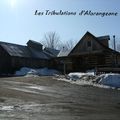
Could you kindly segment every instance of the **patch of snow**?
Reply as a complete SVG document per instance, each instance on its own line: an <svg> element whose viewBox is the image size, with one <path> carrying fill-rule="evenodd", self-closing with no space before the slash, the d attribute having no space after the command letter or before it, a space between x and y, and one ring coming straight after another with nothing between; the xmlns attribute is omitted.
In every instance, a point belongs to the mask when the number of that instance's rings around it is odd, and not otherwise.
<svg viewBox="0 0 120 120"><path fill-rule="evenodd" d="M24 67L22 68L18 71L16 71L15 75L18 76L32 75L46 76L52 76L56 74L60 74L59 73L57 70L45 68L37 69L35 69Z"/></svg>
<svg viewBox="0 0 120 120"><path fill-rule="evenodd" d="M96 83L95 83L91 80L87 81L89 80L86 81L86 80L79 79L81 80L75 80L77 81L70 80L63 78L57 78L57 80L59 80L71 83L71 84L75 84L83 86L88 85L89 86L93 86L101 88L111 88L113 87L111 87L104 85ZM115 88L113 88L113 89L114 89Z"/></svg>
<svg viewBox="0 0 120 120"><path fill-rule="evenodd" d="M22 68L18 71L15 72L15 75L18 76L23 76L29 73L33 73L33 75L36 71L33 69L25 67Z"/></svg>
<svg viewBox="0 0 120 120"><path fill-rule="evenodd" d="M43 86L30 86L26 87L29 88L39 90L43 90L47 89Z"/></svg>
<svg viewBox="0 0 120 120"><path fill-rule="evenodd" d="M14 106L2 106L1 105L0 110L5 111L10 111L14 109Z"/></svg>
<svg viewBox="0 0 120 120"><path fill-rule="evenodd" d="M59 72L57 70L45 68L41 68L43 69L36 69L38 75L40 75L51 76L55 74L59 74Z"/></svg>
<svg viewBox="0 0 120 120"><path fill-rule="evenodd" d="M31 110L31 111L37 107L40 107L43 105L40 106L40 104L37 104L33 103L35 104L30 104L24 105L26 104L21 105L17 105L11 106L13 105L9 106L0 106L0 111L13 111L16 110L14 111L19 110L23 110L28 111L26 110Z"/></svg>
<svg viewBox="0 0 120 120"><path fill-rule="evenodd" d="M120 85L120 74L110 74L112 73L108 74L102 74L98 76L98 75L95 76L93 72L91 73L69 73L67 77L65 78L57 78L57 80L60 80L72 83L72 84L85 85L90 85L102 88L111 88L113 89L118 88L119 91Z"/></svg>
<svg viewBox="0 0 120 120"><path fill-rule="evenodd" d="M46 91L49 92L53 92L55 91L50 88L51 87L42 86L34 85L35 86L30 86L26 87L34 90Z"/></svg>
<svg viewBox="0 0 120 120"><path fill-rule="evenodd" d="M40 93L32 90L30 90L23 88L15 88L11 87L13 88L8 88L11 89L23 92L30 93L38 94Z"/></svg>
<svg viewBox="0 0 120 120"><path fill-rule="evenodd" d="M101 84L113 87L120 88L120 74L104 74L100 75L100 77L101 79L97 82L100 84Z"/></svg>
<svg viewBox="0 0 120 120"><path fill-rule="evenodd" d="M73 80L77 80L82 78L86 76L86 77L89 76L87 77L94 76L94 75L93 71L92 73L69 73L68 75L68 79Z"/></svg>

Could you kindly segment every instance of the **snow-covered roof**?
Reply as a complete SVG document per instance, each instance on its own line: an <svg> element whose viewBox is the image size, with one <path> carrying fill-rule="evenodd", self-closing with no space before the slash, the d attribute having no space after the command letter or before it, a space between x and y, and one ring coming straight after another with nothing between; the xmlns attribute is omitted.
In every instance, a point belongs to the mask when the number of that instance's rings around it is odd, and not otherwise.
<svg viewBox="0 0 120 120"><path fill-rule="evenodd" d="M58 50L50 48L44 48L44 52L45 51L50 54L54 56L55 57L59 54L60 50Z"/></svg>
<svg viewBox="0 0 120 120"><path fill-rule="evenodd" d="M65 57L69 55L67 54L69 54L71 50L69 50L65 51L61 50L57 57Z"/></svg>

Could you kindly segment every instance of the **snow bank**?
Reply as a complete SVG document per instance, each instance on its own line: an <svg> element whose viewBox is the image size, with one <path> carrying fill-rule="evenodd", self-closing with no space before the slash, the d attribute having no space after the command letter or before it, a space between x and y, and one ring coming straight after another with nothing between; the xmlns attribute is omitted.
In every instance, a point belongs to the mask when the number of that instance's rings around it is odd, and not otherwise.
<svg viewBox="0 0 120 120"><path fill-rule="evenodd" d="M43 76L41 75L46 76L51 76L56 74L60 74L59 73L57 70L45 68L39 69L35 69L24 67L22 68L18 71L15 72L15 75L18 76L32 75L36 75Z"/></svg>
<svg viewBox="0 0 120 120"><path fill-rule="evenodd" d="M51 76L56 74L60 74L57 70L53 69L44 68L42 69L38 69L37 71L39 76L40 75Z"/></svg>
<svg viewBox="0 0 120 120"><path fill-rule="evenodd" d="M100 84L112 87L120 88L120 74L110 74L112 73L108 74L103 74L99 76L94 76L94 73L72 73L68 74L68 79L76 81L74 80L81 80L79 81L85 80L83 81L88 81Z"/></svg>
<svg viewBox="0 0 120 120"><path fill-rule="evenodd" d="M33 73L37 72L33 69L25 67L22 68L18 71L15 72L15 75L18 76L23 76L29 73Z"/></svg>
<svg viewBox="0 0 120 120"><path fill-rule="evenodd" d="M95 77L94 73L93 72L91 73L69 73L67 77L65 78L61 77L63 78L58 77L60 78L57 78L57 80L60 80L72 83L72 84L85 85L89 85L93 84Z"/></svg>
<svg viewBox="0 0 120 120"><path fill-rule="evenodd" d="M98 76L99 75L94 75L94 73L69 73L67 77L65 78L58 78L58 80L60 80L72 83L72 84L85 85L90 85L102 88L111 88L115 89L113 88L119 88L120 90L120 74L102 74Z"/></svg>
<svg viewBox="0 0 120 120"><path fill-rule="evenodd" d="M103 74L99 76L99 79L101 79L97 82L100 84L101 84L113 87L120 88L120 74Z"/></svg>
<svg viewBox="0 0 120 120"><path fill-rule="evenodd" d="M92 73L69 73L68 75L68 79L73 80L77 80L83 78L83 77L87 77L94 76L94 75L93 71Z"/></svg>

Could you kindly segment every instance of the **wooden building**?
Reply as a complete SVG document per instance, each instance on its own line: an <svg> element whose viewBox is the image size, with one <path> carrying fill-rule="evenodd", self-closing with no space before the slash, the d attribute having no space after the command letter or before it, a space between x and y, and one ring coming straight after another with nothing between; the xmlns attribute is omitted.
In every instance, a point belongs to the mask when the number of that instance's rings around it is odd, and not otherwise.
<svg viewBox="0 0 120 120"><path fill-rule="evenodd" d="M26 46L15 44L3 42L0 42L0 75L4 74L13 73L17 70L21 68L22 67L41 68L39 67L49 67L50 61L51 58L55 56L51 53L51 54L43 49L43 45L38 42L32 41L34 40L30 40L27 42L27 46Z"/></svg>
<svg viewBox="0 0 120 120"><path fill-rule="evenodd" d="M96 37L89 32L86 32L86 33L76 45L71 51L61 52L59 54L57 59L55 59L57 68L63 71L63 69L67 71L67 72L74 71L85 71L90 69L107 67L111 68L116 67L120 67L120 53L110 48L109 47L109 42L110 38L111 37L107 36Z"/></svg>
<svg viewBox="0 0 120 120"><path fill-rule="evenodd" d="M64 51L58 52L60 51L49 48L43 48L43 46L41 43L30 40L28 41L26 46L15 44L3 42L0 42L0 75L3 74L14 73L14 72L22 67L40 68L43 67L49 67L57 69L65 73L68 72L72 72L81 71L83 72L87 70L92 69L99 68L100 71L102 67L106 69L103 70L107 70L110 71L109 67L110 68L115 71L117 70L119 73L120 69L120 59L120 53L110 48L109 47L109 42L110 38L107 34L107 36L96 37L92 34L90 32L86 32L86 33L71 51Z"/></svg>

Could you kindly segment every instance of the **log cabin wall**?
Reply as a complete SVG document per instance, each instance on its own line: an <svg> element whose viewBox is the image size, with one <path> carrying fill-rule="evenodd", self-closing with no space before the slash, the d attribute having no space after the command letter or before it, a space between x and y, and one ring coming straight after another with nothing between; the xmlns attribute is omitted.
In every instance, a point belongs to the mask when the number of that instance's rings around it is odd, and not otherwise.
<svg viewBox="0 0 120 120"><path fill-rule="evenodd" d="M11 60L11 65L14 70L15 71L21 68L22 67L36 68L48 67L49 65L49 60L41 59L30 58L26 58L22 57L24 58L20 57L22 58L18 57L12 57Z"/></svg>
<svg viewBox="0 0 120 120"><path fill-rule="evenodd" d="M97 67L114 67L120 65L120 53L109 48L108 40L111 38L108 36L96 37L90 33L88 31L82 38L71 51L66 58L67 59L71 60L71 68L70 70L75 72L76 71L81 71L83 72L89 69L93 69ZM65 59L64 57L60 57L61 61Z"/></svg>
<svg viewBox="0 0 120 120"><path fill-rule="evenodd" d="M0 74L6 73L10 73L11 71L11 59L9 54L0 46Z"/></svg>
<svg viewBox="0 0 120 120"><path fill-rule="evenodd" d="M85 35L75 47L69 55L78 55L84 53L82 54L93 52L93 51L96 52L104 50L103 46L102 46L96 41L94 37L89 35L88 33L87 35Z"/></svg>
<svg viewBox="0 0 120 120"><path fill-rule="evenodd" d="M117 55L117 62L119 68L120 66L120 55Z"/></svg>
<svg viewBox="0 0 120 120"><path fill-rule="evenodd" d="M99 40L101 43L107 47L109 47L109 43L107 39L102 39L104 40Z"/></svg>
<svg viewBox="0 0 120 120"><path fill-rule="evenodd" d="M58 57L53 59L52 61L54 68L59 70L63 72L64 70L64 62L66 66L66 73L72 72L76 72L80 71L81 72L85 72L87 70L99 68L110 68L119 67L120 69L120 53L113 51L112 51L109 49L104 49L103 51L96 53L92 52L85 54L87 53L83 53L78 55L74 55L62 57ZM117 56L116 59L117 57L117 62L116 62L117 64L115 65L115 56Z"/></svg>
<svg viewBox="0 0 120 120"><path fill-rule="evenodd" d="M14 72L22 67L39 68L45 67L49 67L50 56L49 53L44 52L42 49L42 45L37 42L31 41L28 43L32 46L25 46L9 43L4 42L0 42L0 75L5 74L11 73L13 74ZM31 47L30 49L28 48Z"/></svg>

